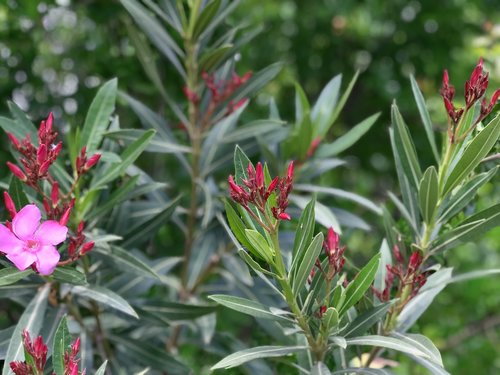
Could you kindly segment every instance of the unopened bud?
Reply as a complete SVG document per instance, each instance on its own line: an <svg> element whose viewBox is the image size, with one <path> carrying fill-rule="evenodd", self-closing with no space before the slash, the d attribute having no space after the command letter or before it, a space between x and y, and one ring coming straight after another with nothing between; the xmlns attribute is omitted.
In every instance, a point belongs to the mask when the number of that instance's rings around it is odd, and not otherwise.
<svg viewBox="0 0 500 375"><path fill-rule="evenodd" d="M256 166L256 177L255 175L256 180L256 184L258 188L260 188L264 186L264 175L262 165L259 161Z"/></svg>
<svg viewBox="0 0 500 375"><path fill-rule="evenodd" d="M14 202L7 191L4 191L4 198L5 206L10 215L11 219L13 219L17 213Z"/></svg>
<svg viewBox="0 0 500 375"><path fill-rule="evenodd" d="M92 155L85 164L84 166L84 170L86 171L93 167L93 166L97 164L101 157L101 154L97 154L99 153Z"/></svg>
<svg viewBox="0 0 500 375"><path fill-rule="evenodd" d="M46 134L50 134L52 132L53 120L53 114L54 113L50 112L45 122L45 130Z"/></svg>
<svg viewBox="0 0 500 375"><path fill-rule="evenodd" d="M288 167L287 175L287 179L290 181L293 180L294 170L294 161L291 161Z"/></svg>
<svg viewBox="0 0 500 375"><path fill-rule="evenodd" d="M51 199L52 207L54 208L58 205L59 201L59 186L58 182L54 182L51 192Z"/></svg>
<svg viewBox="0 0 500 375"><path fill-rule="evenodd" d="M16 148L18 151L20 148L20 143L18 139L12 134L8 132L7 131L7 135L11 142L15 149Z"/></svg>
<svg viewBox="0 0 500 375"><path fill-rule="evenodd" d="M45 144L40 144L37 151L37 163L40 165L46 160L47 156L47 148Z"/></svg>
<svg viewBox="0 0 500 375"><path fill-rule="evenodd" d="M47 159L43 164L42 163L39 169L39 176L41 176L45 175L48 171L49 168L51 164L51 161Z"/></svg>
<svg viewBox="0 0 500 375"><path fill-rule="evenodd" d="M10 162L8 162L6 163L11 172L18 178L22 181L27 181L27 178L23 171L17 166L14 164Z"/></svg>
<svg viewBox="0 0 500 375"><path fill-rule="evenodd" d="M95 245L96 244L92 241L85 243L81 246L80 253L82 256L91 251Z"/></svg>
<svg viewBox="0 0 500 375"><path fill-rule="evenodd" d="M282 220L289 220L287 221L291 220L291 216L288 214L284 212L283 212L279 214L278 213L278 218Z"/></svg>
<svg viewBox="0 0 500 375"><path fill-rule="evenodd" d="M66 226L69 220L70 214L71 214L72 206L69 206L63 214L60 219L59 222L60 225Z"/></svg>

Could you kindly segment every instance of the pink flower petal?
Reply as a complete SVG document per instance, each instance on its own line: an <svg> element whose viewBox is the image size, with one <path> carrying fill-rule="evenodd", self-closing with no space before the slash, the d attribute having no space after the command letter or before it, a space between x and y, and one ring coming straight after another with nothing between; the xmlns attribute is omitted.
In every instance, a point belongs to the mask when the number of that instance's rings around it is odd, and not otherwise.
<svg viewBox="0 0 500 375"><path fill-rule="evenodd" d="M40 247L40 250L36 254L36 267L38 271L41 275L49 275L53 273L60 258L60 254L54 246L50 245L44 245Z"/></svg>
<svg viewBox="0 0 500 375"><path fill-rule="evenodd" d="M22 251L14 253L9 254L6 256L18 269L22 271L26 269L30 266L37 260L36 256L32 253L27 251Z"/></svg>
<svg viewBox="0 0 500 375"><path fill-rule="evenodd" d="M17 238L8 228L1 224L0 225L0 252L7 254L15 253L21 251L23 247L24 242Z"/></svg>
<svg viewBox="0 0 500 375"><path fill-rule="evenodd" d="M38 227L40 223L41 215L40 211L37 206L33 204L29 204L22 208L16 215L12 221L13 231L19 238L26 241L32 237Z"/></svg>
<svg viewBox="0 0 500 375"><path fill-rule="evenodd" d="M68 230L67 227L60 224L56 221L52 220L49 220L42 223L36 231L34 236L36 240L43 244L48 245L57 245L62 242L65 241Z"/></svg>

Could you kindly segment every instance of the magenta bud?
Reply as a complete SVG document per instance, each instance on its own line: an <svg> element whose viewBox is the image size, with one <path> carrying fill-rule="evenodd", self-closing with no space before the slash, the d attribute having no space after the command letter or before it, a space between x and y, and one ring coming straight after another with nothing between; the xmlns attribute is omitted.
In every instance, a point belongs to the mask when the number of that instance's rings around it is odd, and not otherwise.
<svg viewBox="0 0 500 375"><path fill-rule="evenodd" d="M38 148L37 153L37 163L40 165L46 160L47 156L47 148L45 144L41 144Z"/></svg>
<svg viewBox="0 0 500 375"><path fill-rule="evenodd" d="M27 178L23 171L17 166L14 164L10 162L8 162L6 163L11 172L18 178L22 181L27 181Z"/></svg>
<svg viewBox="0 0 500 375"><path fill-rule="evenodd" d="M4 191L4 198L5 206L11 217L11 219L13 219L17 213L14 202L7 191Z"/></svg>
<svg viewBox="0 0 500 375"><path fill-rule="evenodd" d="M59 224L65 226L66 226L69 220L69 219L71 212L73 206L71 204L65 211L61 217L59 221Z"/></svg>
<svg viewBox="0 0 500 375"><path fill-rule="evenodd" d="M293 178L294 172L294 161L291 161L289 164L287 174L287 178L290 182Z"/></svg>
<svg viewBox="0 0 500 375"><path fill-rule="evenodd" d="M260 188L264 186L264 175L262 165L259 161L256 166L256 173L255 171L256 176L255 176L257 188Z"/></svg>
<svg viewBox="0 0 500 375"><path fill-rule="evenodd" d="M45 122L45 131L47 134L51 133L53 125L53 114L54 113L50 112Z"/></svg>
<svg viewBox="0 0 500 375"><path fill-rule="evenodd" d="M58 205L59 201L59 186L57 181L53 184L51 192L51 199L52 207L54 207L54 208Z"/></svg>
<svg viewBox="0 0 500 375"><path fill-rule="evenodd" d="M80 250L80 254L83 256L84 255L90 251L94 248L95 244L93 241L89 241L91 242L84 243L81 248Z"/></svg>
<svg viewBox="0 0 500 375"><path fill-rule="evenodd" d="M84 166L84 170L88 170L97 164L101 157L101 154L95 153L97 154L92 155L85 164Z"/></svg>
<svg viewBox="0 0 500 375"><path fill-rule="evenodd" d="M278 214L278 218L281 220L289 220L287 221L291 220L291 219L290 215L284 212Z"/></svg>
<svg viewBox="0 0 500 375"><path fill-rule="evenodd" d="M18 139L12 134L8 132L7 131L7 135L14 147L18 150L20 149L20 143Z"/></svg>
<svg viewBox="0 0 500 375"><path fill-rule="evenodd" d="M51 162L50 160L46 160L46 161L42 163L39 169L39 176L41 176L45 175L48 171L49 168L51 164Z"/></svg>

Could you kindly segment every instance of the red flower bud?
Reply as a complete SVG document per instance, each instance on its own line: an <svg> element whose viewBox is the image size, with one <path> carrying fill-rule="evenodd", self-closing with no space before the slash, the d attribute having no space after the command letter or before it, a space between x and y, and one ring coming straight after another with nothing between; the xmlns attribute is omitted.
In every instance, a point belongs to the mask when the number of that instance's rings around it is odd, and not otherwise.
<svg viewBox="0 0 500 375"><path fill-rule="evenodd" d="M55 159L59 154L62 148L62 142L60 142L53 148L52 153L52 158L54 158Z"/></svg>
<svg viewBox="0 0 500 375"><path fill-rule="evenodd" d="M92 250L95 245L96 244L92 241L86 243L84 243L81 248L80 250L80 254L83 256L84 255L90 251Z"/></svg>
<svg viewBox="0 0 500 375"><path fill-rule="evenodd" d="M51 160L47 159L46 161L42 163L39 169L39 176L41 176L45 175L48 171L49 168L52 163Z"/></svg>
<svg viewBox="0 0 500 375"><path fill-rule="evenodd" d="M294 170L294 161L291 161L289 164L287 174L287 180L289 180L291 182L293 180Z"/></svg>
<svg viewBox="0 0 500 375"><path fill-rule="evenodd" d="M67 224L68 223L72 208L72 205L70 205L63 214L60 219L59 222L60 225L66 226Z"/></svg>
<svg viewBox="0 0 500 375"><path fill-rule="evenodd" d="M401 254L397 245L394 245L393 249L393 253L396 260L398 264L402 265L403 263L403 258Z"/></svg>
<svg viewBox="0 0 500 375"><path fill-rule="evenodd" d="M57 181L53 184L51 192L51 199L52 207L54 208L58 205L59 201L59 186Z"/></svg>
<svg viewBox="0 0 500 375"><path fill-rule="evenodd" d="M18 150L20 149L20 143L18 139L12 134L8 132L7 131L7 135L15 149Z"/></svg>
<svg viewBox="0 0 500 375"><path fill-rule="evenodd" d="M264 175L262 165L259 161L256 166L256 169L255 176L257 188L262 188L264 185Z"/></svg>
<svg viewBox="0 0 500 375"><path fill-rule="evenodd" d="M46 134L50 134L52 132L53 120L53 114L54 113L50 112L45 122L45 130Z"/></svg>
<svg viewBox="0 0 500 375"><path fill-rule="evenodd" d="M47 200L44 198L42 201L42 203L47 214L49 214L51 212L51 208Z"/></svg>
<svg viewBox="0 0 500 375"><path fill-rule="evenodd" d="M95 153L97 154L92 155L85 164L84 167L84 171L88 170L98 163L101 157L101 154Z"/></svg>
<svg viewBox="0 0 500 375"><path fill-rule="evenodd" d="M416 272L422 263L423 259L421 252L418 250L411 254L408 267L407 274L410 275Z"/></svg>
<svg viewBox="0 0 500 375"><path fill-rule="evenodd" d="M11 219L13 219L17 213L14 202L7 191L4 191L4 198L5 206L10 215Z"/></svg>
<svg viewBox="0 0 500 375"><path fill-rule="evenodd" d="M47 147L44 145L46 144L40 144L37 151L37 162L40 166L46 159L47 157Z"/></svg>
<svg viewBox="0 0 500 375"><path fill-rule="evenodd" d="M8 162L6 163L11 172L18 178L22 181L24 182L27 181L27 178L23 171L17 166L14 164L10 162Z"/></svg>
<svg viewBox="0 0 500 375"><path fill-rule="evenodd" d="M287 220L287 221L291 220L291 216L288 214L284 212L282 212L278 214L278 218L281 220Z"/></svg>

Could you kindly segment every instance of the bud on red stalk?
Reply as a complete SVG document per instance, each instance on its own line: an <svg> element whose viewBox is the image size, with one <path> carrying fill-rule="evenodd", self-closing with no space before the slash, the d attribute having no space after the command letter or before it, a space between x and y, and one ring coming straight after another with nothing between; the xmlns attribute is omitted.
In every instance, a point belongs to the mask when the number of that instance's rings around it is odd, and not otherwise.
<svg viewBox="0 0 500 375"><path fill-rule="evenodd" d="M290 182L293 178L294 172L294 161L291 161L288 167L287 176L287 178Z"/></svg>
<svg viewBox="0 0 500 375"><path fill-rule="evenodd" d="M14 202L7 191L4 191L4 198L5 206L10 215L11 219L13 219L17 213Z"/></svg>
<svg viewBox="0 0 500 375"><path fill-rule="evenodd" d="M37 151L37 163L40 165L46 160L47 156L47 148L45 144L40 144Z"/></svg>
<svg viewBox="0 0 500 375"><path fill-rule="evenodd" d="M95 153L97 154L92 155L85 164L84 167L85 172L97 164L101 157L101 154Z"/></svg>
<svg viewBox="0 0 500 375"><path fill-rule="evenodd" d="M7 135L15 149L18 150L19 150L20 146L19 140L12 134L8 132L7 131Z"/></svg>
<svg viewBox="0 0 500 375"><path fill-rule="evenodd" d="M51 162L50 160L46 160L46 161L42 163L39 169L39 176L41 176L45 175L48 171L49 168L51 164Z"/></svg>
<svg viewBox="0 0 500 375"><path fill-rule="evenodd" d="M47 214L49 214L51 212L51 208L48 201L44 198L42 201L42 203Z"/></svg>
<svg viewBox="0 0 500 375"><path fill-rule="evenodd" d="M409 262L407 273L408 275L412 274L416 272L420 266L423 260L422 254L421 254L419 250L418 250L414 252L413 252L410 257Z"/></svg>
<svg viewBox="0 0 500 375"><path fill-rule="evenodd" d="M45 125L45 130L46 134L50 134L52 132L53 120L53 114L54 113L50 112L46 120Z"/></svg>
<svg viewBox="0 0 500 375"><path fill-rule="evenodd" d="M18 178L22 181L24 182L27 181L27 178L23 171L17 166L14 164L10 162L8 162L6 163L11 172Z"/></svg>
<svg viewBox="0 0 500 375"><path fill-rule="evenodd" d="M262 165L259 161L256 166L256 182L257 188L262 188L264 185L264 175Z"/></svg>
<svg viewBox="0 0 500 375"><path fill-rule="evenodd" d="M51 199L52 207L54 208L58 205L59 201L59 186L57 181L53 183L51 194Z"/></svg>
<svg viewBox="0 0 500 375"><path fill-rule="evenodd" d="M52 152L53 158L56 158L60 152L62 148L62 142L59 142L54 148Z"/></svg>
<svg viewBox="0 0 500 375"><path fill-rule="evenodd" d="M393 253L396 260L398 264L402 265L403 263L403 258L401 254L397 245L394 245L393 249Z"/></svg>
<svg viewBox="0 0 500 375"><path fill-rule="evenodd" d="M291 216L288 214L284 212L278 214L278 218L282 220L289 220L287 221L291 220Z"/></svg>
<svg viewBox="0 0 500 375"><path fill-rule="evenodd" d="M82 256L86 254L92 250L94 248L95 244L93 241L89 241L91 242L84 243L81 248L80 251L80 253Z"/></svg>
<svg viewBox="0 0 500 375"><path fill-rule="evenodd" d="M60 219L59 222L60 225L66 226L67 224L68 223L72 208L72 205L70 205L63 214Z"/></svg>

